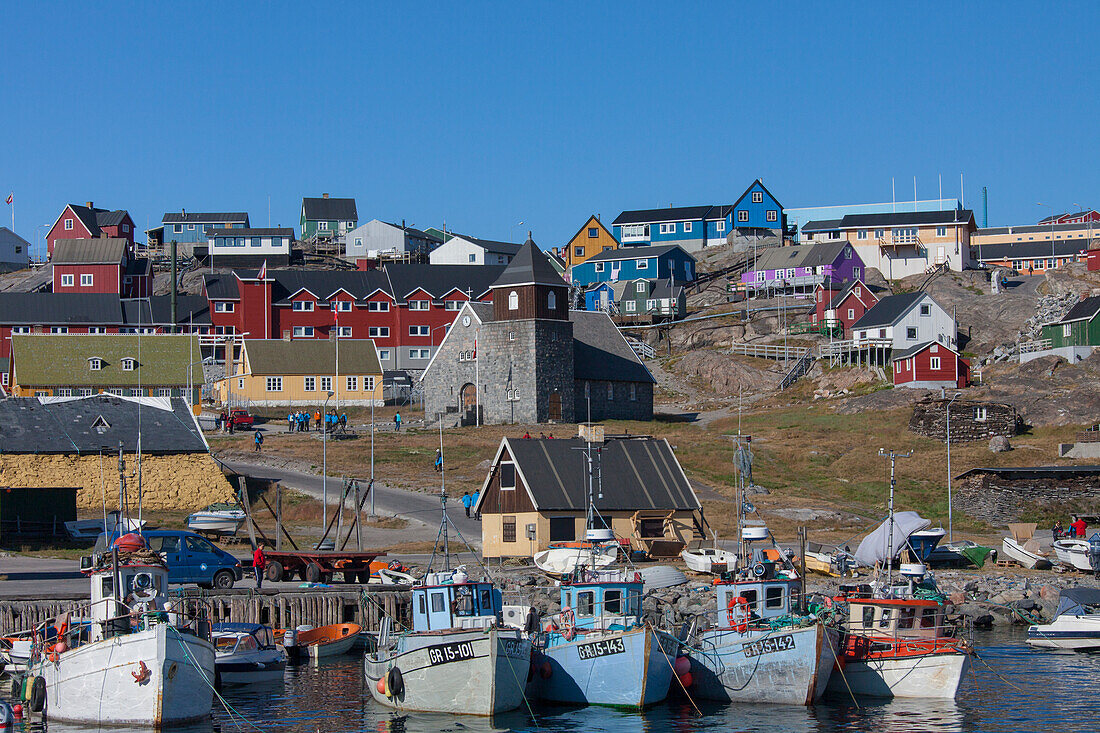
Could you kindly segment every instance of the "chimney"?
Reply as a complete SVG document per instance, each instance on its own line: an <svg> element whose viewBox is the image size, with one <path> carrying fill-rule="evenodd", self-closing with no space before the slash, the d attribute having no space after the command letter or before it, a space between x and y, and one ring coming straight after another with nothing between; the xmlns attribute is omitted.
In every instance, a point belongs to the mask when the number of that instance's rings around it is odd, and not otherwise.
<svg viewBox="0 0 1100 733"><path fill-rule="evenodd" d="M323 199L327 199L329 198L329 194L327 193L323 193L322 196Z"/></svg>
<svg viewBox="0 0 1100 733"><path fill-rule="evenodd" d="M87 201L86 203L86 207L90 209L94 208L93 202L91 201Z"/></svg>
<svg viewBox="0 0 1100 733"><path fill-rule="evenodd" d="M186 211L185 208L181 208L181 213L184 217L186 215Z"/></svg>

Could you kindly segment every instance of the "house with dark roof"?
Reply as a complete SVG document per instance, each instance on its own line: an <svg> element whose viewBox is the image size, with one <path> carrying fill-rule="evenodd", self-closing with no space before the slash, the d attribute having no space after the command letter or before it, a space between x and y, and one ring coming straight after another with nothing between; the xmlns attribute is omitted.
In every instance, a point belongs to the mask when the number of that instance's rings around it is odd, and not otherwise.
<svg viewBox="0 0 1100 733"><path fill-rule="evenodd" d="M692 282L696 276L696 260L690 253L678 244L662 244L664 245L622 247L618 249L604 250L571 268L571 283L586 286L594 283L641 279L660 280L672 280L676 283Z"/></svg>
<svg viewBox="0 0 1100 733"><path fill-rule="evenodd" d="M282 267L290 264L292 256L292 244L294 240L294 230L290 228L233 228L229 229L213 229L208 232L206 254L212 266L237 267L261 266L266 263L270 267ZM196 255L202 254L196 248Z"/></svg>
<svg viewBox="0 0 1100 733"><path fill-rule="evenodd" d="M482 553L485 558L529 557L549 547L551 542L573 542L585 539L589 468L584 449L591 447L599 477L599 490L593 502L600 523L630 542L631 548L662 556L677 555L690 540L704 537L705 521L701 504L667 440L645 436L603 436L603 426L587 424L581 426L582 437L528 438L503 438L487 472L475 509L482 521Z"/></svg>
<svg viewBox="0 0 1100 733"><path fill-rule="evenodd" d="M0 226L0 272L9 272L27 268L29 264L31 244L8 228Z"/></svg>
<svg viewBox="0 0 1100 733"><path fill-rule="evenodd" d="M1055 350L1062 349L1100 346L1100 296L1090 296L1073 305L1067 313L1059 320L1042 324L1042 338L1049 341L1049 348ZM1078 359L1069 358L1071 362Z"/></svg>
<svg viewBox="0 0 1100 733"><path fill-rule="evenodd" d="M592 214L574 236L562 247L556 250L563 261L566 273L573 266L581 263L593 256L607 250L617 249L620 245L614 234L603 224L598 215Z"/></svg>
<svg viewBox="0 0 1100 733"><path fill-rule="evenodd" d="M98 237L79 239L62 239L57 242L51 260L54 293L111 293L123 298L148 297L152 292L152 268L150 259L135 256L132 243L123 238Z"/></svg>
<svg viewBox="0 0 1100 733"><path fill-rule="evenodd" d="M506 265L512 261L522 245L520 244L483 239L464 235L454 235L445 242L435 247L429 254L429 262L434 265ZM532 235L528 231L528 238Z"/></svg>
<svg viewBox="0 0 1100 733"><path fill-rule="evenodd" d="M84 205L70 204L65 207L46 235L48 255L52 256L57 241L67 239L80 239L104 237L126 239L132 250L134 242L134 223L126 210L108 210L96 207L89 201Z"/></svg>
<svg viewBox="0 0 1100 733"><path fill-rule="evenodd" d="M970 364L957 350L943 343L933 342L924 342L899 351L893 351L891 357L893 383L895 387L903 387L919 389L961 389L970 386Z"/></svg>
<svg viewBox="0 0 1100 733"><path fill-rule="evenodd" d="M726 244L731 234L764 234L781 240L786 227L786 220L782 206L758 178L754 180L733 204L707 205L624 211L612 222L612 231L616 239L625 247L675 243L690 253L709 246Z"/></svg>
<svg viewBox="0 0 1100 733"><path fill-rule="evenodd" d="M422 375L427 420L440 419L449 424L574 422L577 417L591 415L591 419L652 419L654 379L606 314L568 310L568 285L530 238L492 286L492 303L465 302Z"/></svg>
<svg viewBox="0 0 1100 733"><path fill-rule="evenodd" d="M852 326L871 308L879 301L878 296L861 280L857 279L846 282L836 283L826 280L814 292L814 309L811 315L811 325L817 328L838 330L840 335L850 338Z"/></svg>
<svg viewBox="0 0 1100 733"><path fill-rule="evenodd" d="M741 275L741 287L749 292L778 291L810 292L823 282L842 283L860 279L864 273L864 266L853 246L843 240L780 247L767 248L759 256L753 266Z"/></svg>
<svg viewBox="0 0 1100 733"><path fill-rule="evenodd" d="M300 221L301 241L306 242L326 241L341 244L345 242L346 234L358 227L358 215L354 198L331 198L327 192L319 198L303 198Z"/></svg>
<svg viewBox="0 0 1100 733"><path fill-rule="evenodd" d="M352 262L364 259L368 260L413 258L423 258L443 242L441 238L402 223L396 224L374 219L350 231L346 237L344 258Z"/></svg>
<svg viewBox="0 0 1100 733"><path fill-rule="evenodd" d="M250 229L249 215L245 212L188 212L184 209L178 212L166 212L162 217L161 225L146 231L148 247L157 247L175 241L180 245L177 251L182 256L191 256L194 244L207 244L209 232L218 229Z"/></svg>
<svg viewBox="0 0 1100 733"><path fill-rule="evenodd" d="M938 343L957 348L957 327L954 317L925 292L917 291L883 297L851 326L851 337L856 347L867 342L875 343L899 353L922 343Z"/></svg>
<svg viewBox="0 0 1100 733"><path fill-rule="evenodd" d="M687 305L686 290L683 285L657 280L638 279L633 281L601 282L590 286L585 292L585 310L607 312L616 323L652 323L679 319L685 317Z"/></svg>
<svg viewBox="0 0 1100 733"><path fill-rule="evenodd" d="M888 281L927 272L932 267L945 267L957 271L975 266L971 254L971 237L977 230L972 210L957 208L937 211L919 211L849 214L839 220L822 220L809 222L802 227L802 237L812 242L845 240L854 248L866 267L876 268Z"/></svg>
<svg viewBox="0 0 1100 733"><path fill-rule="evenodd" d="M80 397L104 393L125 396L181 397L190 400L190 404L198 404L204 379L202 369L194 364L202 359L198 338L190 335L56 335L12 335L8 392L15 396L58 397Z"/></svg>
<svg viewBox="0 0 1100 733"><path fill-rule="evenodd" d="M242 401L252 405L267 407L299 406L320 407L330 392L329 408L338 410L347 406L383 405L383 375L374 341L348 338L323 342L303 340L259 339L245 339L233 367L231 379L222 381L218 391L220 404L235 404Z"/></svg>

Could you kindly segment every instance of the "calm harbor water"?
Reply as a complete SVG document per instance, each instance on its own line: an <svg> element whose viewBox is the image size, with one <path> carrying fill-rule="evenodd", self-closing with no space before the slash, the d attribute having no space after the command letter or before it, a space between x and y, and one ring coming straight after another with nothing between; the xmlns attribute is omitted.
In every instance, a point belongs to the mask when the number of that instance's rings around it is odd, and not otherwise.
<svg viewBox="0 0 1100 733"><path fill-rule="evenodd" d="M640 713L594 708L572 709L545 707L519 711L489 721L473 717L417 714L396 717L373 701L363 677L361 663L354 655L316 667L304 666L288 670L282 683L224 689L223 695L232 712L217 704L212 720L199 725L175 729L181 733L204 733L260 730L275 733L339 733L350 732L399 733L519 731L534 733L687 733L714 731L763 731L779 733L954 731L1025 732L1087 729L1098 714L1097 696L1100 692L1100 657L1035 651L1026 647L1023 629L979 633L975 640L979 656L956 702L910 701L852 703L833 699L808 709L771 706L701 704L699 713L688 700L676 699ZM86 733L111 730L49 723L50 733ZM26 730L42 731L36 724Z"/></svg>

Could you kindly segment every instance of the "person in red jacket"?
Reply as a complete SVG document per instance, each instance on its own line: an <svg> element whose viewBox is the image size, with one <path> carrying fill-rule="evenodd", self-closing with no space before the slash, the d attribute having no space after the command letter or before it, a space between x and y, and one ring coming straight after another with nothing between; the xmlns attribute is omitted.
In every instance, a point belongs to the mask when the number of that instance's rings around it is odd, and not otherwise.
<svg viewBox="0 0 1100 733"><path fill-rule="evenodd" d="M1079 517L1075 517L1075 521L1070 525L1074 532L1074 537L1081 539L1086 538L1087 524L1083 518Z"/></svg>
<svg viewBox="0 0 1100 733"><path fill-rule="evenodd" d="M253 565L256 582L256 589L260 589L262 585L262 580L266 566L266 557L264 553L262 545L257 545L253 554Z"/></svg>

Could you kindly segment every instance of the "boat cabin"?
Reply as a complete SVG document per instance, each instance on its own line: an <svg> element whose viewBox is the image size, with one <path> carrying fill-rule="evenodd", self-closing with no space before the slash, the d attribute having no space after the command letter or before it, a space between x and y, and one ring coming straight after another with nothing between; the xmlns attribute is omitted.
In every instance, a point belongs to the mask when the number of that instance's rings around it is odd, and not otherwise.
<svg viewBox="0 0 1100 733"><path fill-rule="evenodd" d="M161 564L119 563L117 569L110 565L99 568L90 573L91 593L90 616L93 622L92 640L129 632L131 628L130 614L134 611L155 611L163 609L168 589L168 570Z"/></svg>
<svg viewBox="0 0 1100 733"><path fill-rule="evenodd" d="M935 639L941 635L943 624L943 609L936 601L917 599L882 599L863 598L849 600L849 615L847 630L849 634L866 637L900 637L924 639Z"/></svg>
<svg viewBox="0 0 1100 733"><path fill-rule="evenodd" d="M220 623L213 626L213 638L216 654L224 655L276 648L273 631L270 627L259 624L245 623Z"/></svg>
<svg viewBox="0 0 1100 733"><path fill-rule="evenodd" d="M571 610L572 621L569 625L582 629L629 629L641 624L643 582L639 580L603 582L563 582L560 591L560 604L564 615L567 609Z"/></svg>
<svg viewBox="0 0 1100 733"><path fill-rule="evenodd" d="M500 623L502 611L502 595L490 582L437 583L414 587L412 591L412 603L413 631L420 632L475 628L488 628ZM436 581L434 573L429 575L428 582Z"/></svg>
<svg viewBox="0 0 1100 733"><path fill-rule="evenodd" d="M752 580L732 580L719 582L715 587L717 593L718 625L721 629L733 627L732 614L725 612L736 605L736 598L744 598L749 610L751 620L756 621L782 617L793 613L798 608L796 598L800 591L800 582L795 579L756 579Z"/></svg>

